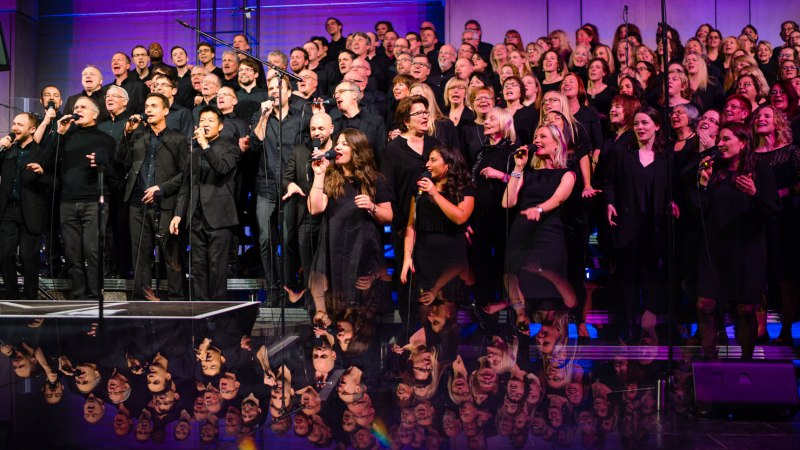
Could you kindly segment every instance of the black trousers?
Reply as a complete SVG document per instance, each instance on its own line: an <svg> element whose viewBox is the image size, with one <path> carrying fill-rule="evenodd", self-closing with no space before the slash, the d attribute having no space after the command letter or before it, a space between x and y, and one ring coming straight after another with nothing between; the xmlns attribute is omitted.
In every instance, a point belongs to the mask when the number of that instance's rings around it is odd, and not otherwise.
<svg viewBox="0 0 800 450"><path fill-rule="evenodd" d="M60 212L62 235L64 246L64 252L67 262L67 270L72 286L70 294L72 299L99 299L99 285L98 270L99 266L98 227L98 202L78 202L76 203L62 203ZM106 217L105 214L103 226L105 226Z"/></svg>
<svg viewBox="0 0 800 450"><path fill-rule="evenodd" d="M0 257L4 282L6 299L20 299L34 300L38 299L39 253L42 235L30 233L24 223L20 202L9 201L4 214L0 223ZM17 253L18 249L23 272L24 284L22 297L20 297L17 275Z"/></svg>
<svg viewBox="0 0 800 450"><path fill-rule="evenodd" d="M233 227L219 228L212 228L208 223L199 207L193 215L191 223L191 233L192 299L197 300L224 300L228 299L227 290L227 272L230 254L229 249L233 234Z"/></svg>
<svg viewBox="0 0 800 450"><path fill-rule="evenodd" d="M290 199L286 204L283 229L284 237L284 279L287 286L295 291L307 288L309 276L318 241L320 216L314 217L306 211L300 212L295 202L299 199ZM302 276L299 272L302 268ZM306 197L302 197L303 202Z"/></svg>
<svg viewBox="0 0 800 450"><path fill-rule="evenodd" d="M156 242L155 214L156 207L152 204L144 205L132 203L129 207L129 218L133 265L135 274L133 298L138 300L145 299L152 294L147 292L147 288L150 288L153 275L154 253ZM160 278L166 275L168 282L169 297L174 299L183 297L183 278L180 261L178 238L168 232L169 224L173 217L173 210L159 210L160 232L163 236L158 244L160 255L166 269L166 274L160 273Z"/></svg>

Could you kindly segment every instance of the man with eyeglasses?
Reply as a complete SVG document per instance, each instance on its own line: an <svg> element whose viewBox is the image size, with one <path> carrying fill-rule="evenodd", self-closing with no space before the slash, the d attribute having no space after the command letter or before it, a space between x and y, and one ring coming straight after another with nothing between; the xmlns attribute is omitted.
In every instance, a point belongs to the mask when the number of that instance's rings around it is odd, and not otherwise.
<svg viewBox="0 0 800 450"><path fill-rule="evenodd" d="M183 181L183 173L189 157L189 145L186 136L166 126L169 112L169 100L162 94L152 93L145 99L145 117L134 116L137 120L127 122L124 133L117 146L114 156L116 162L128 168L122 201L128 204L129 213L130 239L133 251L132 260L135 277L134 282L133 299L142 300L156 298L150 288L152 276L154 246L158 245L166 263L169 294L171 298L180 298L183 294L179 242L168 233L169 222L173 218L176 201ZM156 214L160 223L156 229ZM141 126L143 120L148 127Z"/></svg>
<svg viewBox="0 0 800 450"><path fill-rule="evenodd" d="M105 106L109 113L109 117L98 124L98 129L109 134L114 138L115 142L118 142L123 133L126 121L130 118L132 113L128 110L127 106L129 103L129 95L125 89L112 83L106 90L105 101Z"/></svg>
<svg viewBox="0 0 800 450"><path fill-rule="evenodd" d="M379 162L385 148L387 135L385 125L380 116L360 111L359 102L364 95L357 84L348 81L344 81L336 87L334 92L337 108L330 111L337 133L346 128L355 128L365 133L376 158Z"/></svg>
<svg viewBox="0 0 800 450"><path fill-rule="evenodd" d="M175 101L175 97L177 92L177 79L166 75L156 75L153 79L153 91L163 95L169 100L169 113L166 120L167 127L183 134L187 139L191 139L193 135L193 125L192 112Z"/></svg>
<svg viewBox="0 0 800 450"><path fill-rule="evenodd" d="M249 59L245 59L240 62L238 73L238 88L237 92L238 104L236 110L239 116L250 123L254 115L260 108L260 104L267 99L267 90L257 86L257 81L260 76L258 63Z"/></svg>
<svg viewBox="0 0 800 450"><path fill-rule="evenodd" d="M313 99L318 97L318 82L317 75L313 70L305 69L297 75L302 79L297 84L297 89L292 94L290 101L290 108L294 110L297 113L301 113L303 109L307 107L306 105L310 104ZM306 114L310 113L310 108L306 113Z"/></svg>
<svg viewBox="0 0 800 450"><path fill-rule="evenodd" d="M211 44L204 42L197 45L197 57L198 65L202 65L206 69L209 74L215 74L220 80L224 79L224 74L221 68L215 66L215 52L214 48Z"/></svg>
<svg viewBox="0 0 800 450"><path fill-rule="evenodd" d="M456 75L454 65L457 58L456 49L452 45L446 44L439 49L437 56L437 60L436 69L430 78L430 83L439 86L441 91L449 79Z"/></svg>
<svg viewBox="0 0 800 450"><path fill-rule="evenodd" d="M359 101L359 109L365 113L373 115L376 114L384 118L386 111L386 97L384 93L376 90L367 90L368 78L363 70L351 70L345 75L343 80L357 85L363 94L362 98Z"/></svg>
<svg viewBox="0 0 800 450"><path fill-rule="evenodd" d="M193 122L196 127L199 122L199 113L202 108L206 106L216 106L216 97L219 90L222 86L221 78L219 78L216 74L210 73L203 78L201 89L201 93L202 99L198 105L192 111Z"/></svg>
<svg viewBox="0 0 800 450"><path fill-rule="evenodd" d="M491 59L491 52L493 48L493 44L482 41L482 29L480 24L477 20L471 19L465 23L464 28L465 33L468 31L472 32L469 43L474 46L481 55L488 61ZM464 42L463 38L464 36L462 33L462 42ZM475 40L477 37L477 43Z"/></svg>
<svg viewBox="0 0 800 450"><path fill-rule="evenodd" d="M131 74L136 76L140 81L146 84L152 78L152 73L150 69L150 58L148 49L141 45L137 45L132 50L131 56L134 64L134 70Z"/></svg>
<svg viewBox="0 0 800 450"><path fill-rule="evenodd" d="M443 86L440 86L436 81L430 78L432 64L429 61L427 56L423 55L417 55L413 57L410 75L418 82L424 83L431 87L434 93L438 103L444 103L439 99L443 99Z"/></svg>
<svg viewBox="0 0 800 450"><path fill-rule="evenodd" d="M126 92L128 97L127 106L127 111L131 114L141 113L143 109L144 98L146 94L145 85L139 79L129 75L131 64L130 58L124 52L117 52L112 56L111 63L111 69L115 78L113 82L105 86L106 92L108 92L108 88L114 85L123 88Z"/></svg>
<svg viewBox="0 0 800 450"><path fill-rule="evenodd" d="M241 54L238 54L240 64L245 60L249 60L256 64L257 68L257 72L256 85L260 88L264 89L266 85L266 75L262 63ZM238 34L234 36L233 43L233 47L239 50L250 53L252 49L247 38L244 34Z"/></svg>

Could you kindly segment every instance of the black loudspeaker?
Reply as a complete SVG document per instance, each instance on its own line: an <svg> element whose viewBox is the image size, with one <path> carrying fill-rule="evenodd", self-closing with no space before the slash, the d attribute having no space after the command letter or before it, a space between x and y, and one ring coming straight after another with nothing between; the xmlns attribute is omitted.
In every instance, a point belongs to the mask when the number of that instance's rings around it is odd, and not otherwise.
<svg viewBox="0 0 800 450"><path fill-rule="evenodd" d="M695 412L699 415L706 416L736 418L754 417L758 418L791 419L800 408L800 402L794 367L791 362L738 362L697 362L693 364L693 371L695 398Z"/></svg>

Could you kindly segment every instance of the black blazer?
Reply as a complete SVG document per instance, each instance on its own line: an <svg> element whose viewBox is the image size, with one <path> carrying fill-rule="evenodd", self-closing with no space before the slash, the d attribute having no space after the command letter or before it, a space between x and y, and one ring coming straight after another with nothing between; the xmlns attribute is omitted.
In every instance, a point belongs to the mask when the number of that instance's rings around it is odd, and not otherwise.
<svg viewBox="0 0 800 450"><path fill-rule="evenodd" d="M191 162L192 167L186 169L175 210L175 215L180 216L183 224L188 228L198 203L202 208L202 212L211 228L222 228L238 225L238 215L234 198L235 178L237 163L240 152L238 147L226 139L218 138L210 143L209 149L203 150L195 144ZM201 169L201 158L205 158L211 168L204 178Z"/></svg>
<svg viewBox="0 0 800 450"><path fill-rule="evenodd" d="M188 164L189 144L183 134L167 127L163 132L161 138L162 145L156 151L155 183L159 186L161 195L160 206L162 210L170 210L174 209L183 178L184 167ZM128 202L132 192L148 149L151 132L149 128L140 127L128 136L123 135L118 143L114 158L119 163L123 164L127 170L123 201Z"/></svg>
<svg viewBox="0 0 800 450"><path fill-rule="evenodd" d="M615 219L616 227L612 227L612 242L615 248L622 249L628 249L641 244L637 239L640 233L640 228L644 225L641 211L640 198L643 181L639 175L640 169L634 165L640 165L638 154L638 147L633 147L615 153L605 178L603 191L606 198L606 204L614 204L617 214ZM654 216L653 224L654 228L652 235L655 243L665 242L666 221L669 208L669 202L667 190L668 185L667 156L664 152L656 154L653 162L655 171L652 208Z"/></svg>
<svg viewBox="0 0 800 450"><path fill-rule="evenodd" d="M47 227L47 220L50 208L47 199L47 191L52 188L54 179L53 174L53 152L49 152L47 148L32 142L28 147L31 151L27 163L39 163L45 171L41 176L27 169L23 169L20 179L20 189L23 220L28 231L33 234L43 234ZM0 219L5 213L13 182L16 177L16 166L19 147L16 143L8 149L0 153Z"/></svg>

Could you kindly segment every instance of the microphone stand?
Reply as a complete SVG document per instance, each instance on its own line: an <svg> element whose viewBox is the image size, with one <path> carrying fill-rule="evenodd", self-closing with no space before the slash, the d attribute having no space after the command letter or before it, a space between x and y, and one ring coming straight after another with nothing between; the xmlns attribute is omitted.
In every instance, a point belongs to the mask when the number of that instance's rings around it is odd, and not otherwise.
<svg viewBox="0 0 800 450"><path fill-rule="evenodd" d="M667 269L667 302L668 306L667 317L667 335L668 355L666 372L667 376L667 389L671 389L672 381L673 362L674 352L673 333L674 323L673 312L675 296L675 275L674 261L675 221L672 212L673 194L672 175L673 171L672 158L674 144L671 134L666 134L665 150L667 157L667 197L669 201L667 215L667 248L665 264ZM660 0L661 10L661 34L660 38L663 50L662 67L664 75L663 82L664 101L661 126L663 130L669 130L669 124L668 76L666 76L670 58L669 47L667 36L668 30L666 0Z"/></svg>
<svg viewBox="0 0 800 450"><path fill-rule="evenodd" d="M99 191L98 204L98 256L97 260L98 296L98 328L103 329L104 311L104 260L103 260L105 232L104 220L103 220L105 209L104 178L104 172L105 168L102 164L97 164L98 186Z"/></svg>
<svg viewBox="0 0 800 450"><path fill-rule="evenodd" d="M630 41L628 38L628 7L629 6L625 5L623 11L623 19L625 27L626 32L626 36L625 57L625 62L626 68L630 60L629 57L629 49Z"/></svg>
<svg viewBox="0 0 800 450"><path fill-rule="evenodd" d="M278 223L276 224L279 230L282 225L281 190L281 179L283 168L282 135L283 123L281 113L283 96L281 82L282 84L284 76L297 82L301 81L300 77L285 70L265 60L259 58L248 52L239 49L230 44L195 27L180 19L175 20L181 25L192 30L199 35L204 37L216 43L227 47L236 53L240 54L259 62L270 69L274 70L278 73L280 77L277 102L278 136L279 138L277 143L278 155L278 178L276 182L277 195L276 199L277 217ZM285 327L284 312L285 302L281 302L281 311L282 333L284 335ZM268 126L266 126L264 140L264 156L266 159L267 153L267 136ZM282 240L282 232L277 232L275 238L277 240ZM274 286L267 286L267 294L274 288ZM284 271L280 270L276 273L281 273ZM281 288L276 291L282 292ZM284 294L281 298L285 298Z"/></svg>

